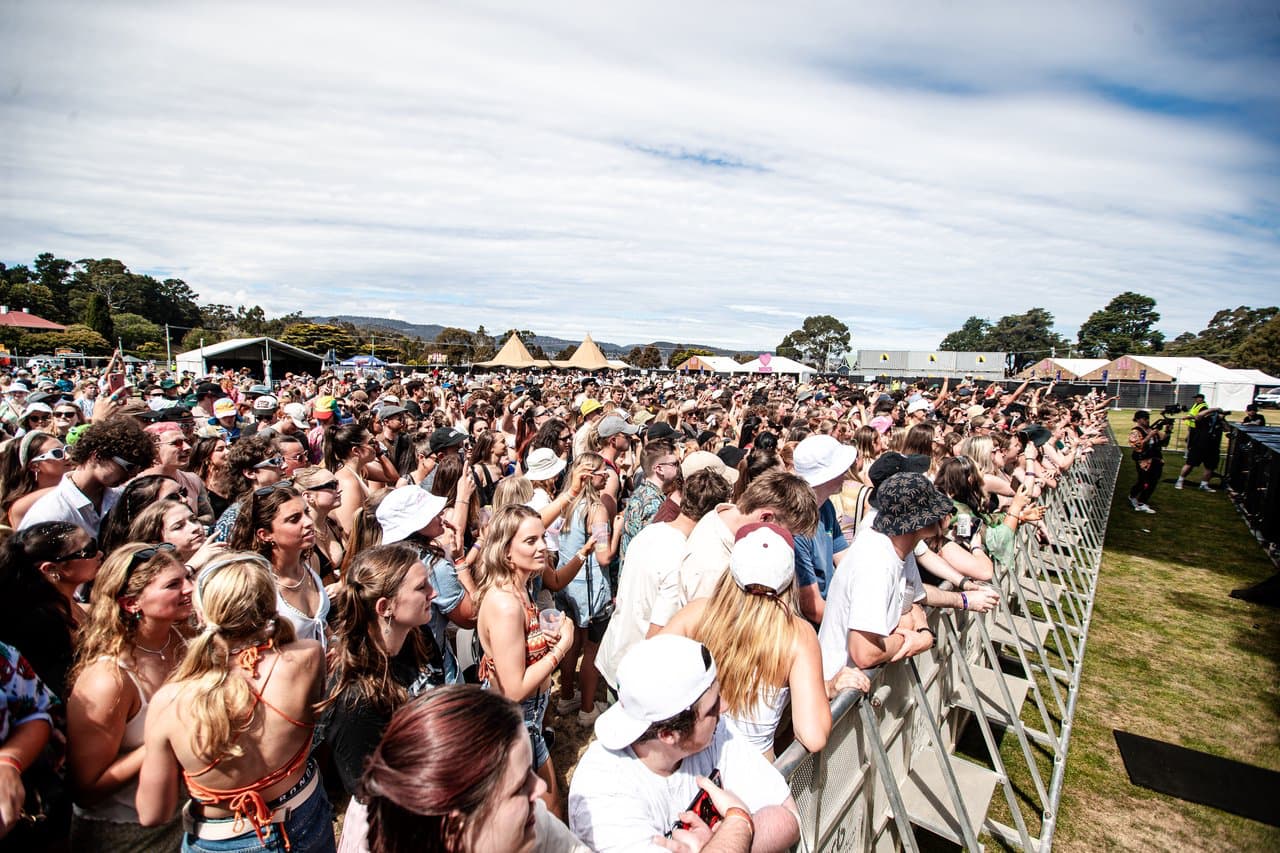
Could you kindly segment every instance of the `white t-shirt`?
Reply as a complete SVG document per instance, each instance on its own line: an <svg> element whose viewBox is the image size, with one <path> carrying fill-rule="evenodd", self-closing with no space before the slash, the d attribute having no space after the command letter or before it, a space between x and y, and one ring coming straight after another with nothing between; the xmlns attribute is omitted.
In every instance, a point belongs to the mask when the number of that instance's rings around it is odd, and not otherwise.
<svg viewBox="0 0 1280 853"><path fill-rule="evenodd" d="M686 539L680 530L667 523L649 524L631 540L622 568L614 611L594 663L608 683L616 689L616 671L625 653L636 643L644 639L652 622L664 626L679 608L678 602L658 598L660 588L679 588L675 582Z"/></svg>
<svg viewBox="0 0 1280 853"><path fill-rule="evenodd" d="M781 774L763 758L759 750L721 718L709 747L684 759L679 768L667 778L652 772L629 748L619 751L608 750L598 741L593 742L579 763L570 784L568 804L570 829L581 841L600 853L662 850L651 839L668 831L701 791L695 777L709 775L714 768L720 770L724 787L742 799L752 813L767 806L784 804L791 792Z"/></svg>
<svg viewBox="0 0 1280 853"><path fill-rule="evenodd" d="M727 569L734 542L734 532L729 529L721 517L721 510L732 507L731 502L718 506L699 521L688 538L679 571L680 586L682 598L681 605L698 598L709 598L713 594L716 584Z"/></svg>
<svg viewBox="0 0 1280 853"><path fill-rule="evenodd" d="M842 667L853 665L848 652L848 631L859 630L883 636L892 634L904 612L916 601L922 600L925 594L913 553L909 553L905 560L899 558L888 536L869 528L859 532L842 562L837 566L829 586L824 614L819 633L825 680L834 677Z"/></svg>

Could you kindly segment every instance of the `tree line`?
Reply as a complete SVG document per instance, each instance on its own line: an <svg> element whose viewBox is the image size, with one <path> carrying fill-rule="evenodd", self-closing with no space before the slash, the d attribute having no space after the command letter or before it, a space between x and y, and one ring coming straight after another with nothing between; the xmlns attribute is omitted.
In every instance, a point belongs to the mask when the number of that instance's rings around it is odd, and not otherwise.
<svg viewBox="0 0 1280 853"><path fill-rule="evenodd" d="M1184 332L1168 342L1155 325L1160 319L1154 298L1133 292L1123 292L1088 317L1072 342L1054 330L1054 314L1040 307L1019 314L1005 315L994 322L972 315L958 329L945 336L938 347L945 351L1002 351L1010 354L1013 370L1019 370L1047 356L1116 358L1128 354L1158 354L1173 356L1199 356L1231 368L1254 368L1273 373L1280 372L1280 307L1254 308L1245 306L1217 311L1201 332Z"/></svg>

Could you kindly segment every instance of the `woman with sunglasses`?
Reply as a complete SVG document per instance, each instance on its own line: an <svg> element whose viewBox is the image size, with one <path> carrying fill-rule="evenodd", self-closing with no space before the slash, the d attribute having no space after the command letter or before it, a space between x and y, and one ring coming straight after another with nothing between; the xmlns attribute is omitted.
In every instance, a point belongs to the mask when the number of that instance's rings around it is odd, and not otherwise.
<svg viewBox="0 0 1280 853"><path fill-rule="evenodd" d="M76 665L69 678L72 688L68 703L68 749L70 773L76 804L71 831L72 850L170 851L180 844L181 826L177 809L160 826L142 827L136 808L138 773L142 763L144 727L150 700L177 668L185 653L186 641L181 629L192 615L192 581L173 545L132 543L118 549L104 562L93 589L88 616L80 631Z"/></svg>
<svg viewBox="0 0 1280 853"><path fill-rule="evenodd" d="M322 698L325 666L323 649L314 642L296 641L291 622L277 617L278 588L266 561L256 554L237 552L212 563L199 573L192 596L203 628L189 642L185 658L171 679L153 696L147 717L137 800L140 823L149 827L167 822L179 804L181 777L192 795L182 847L184 851L250 850L333 851L332 812L310 755L318 701Z"/></svg>
<svg viewBox="0 0 1280 853"><path fill-rule="evenodd" d="M135 520L129 531L129 541L157 545L164 543L174 546L174 555L190 568L197 570L226 551L226 544L209 541L203 525L185 504L176 500L162 500L147 507Z"/></svg>
<svg viewBox="0 0 1280 853"><path fill-rule="evenodd" d="M301 494L289 480L252 490L233 529L230 541L231 548L238 551L255 551L270 563L277 590L279 616L291 623L297 636L327 644L326 621L330 608L330 602L322 580L303 560L315 544L314 525Z"/></svg>
<svg viewBox="0 0 1280 853"><path fill-rule="evenodd" d="M349 529L355 514L367 501L370 491L366 468L376 462L380 463L390 483L394 483L399 477L392 464L384 455L380 446L375 444L368 429L357 423L336 426L326 433L324 447L324 467L335 474L339 482L340 504L335 508L334 515L344 529Z"/></svg>
<svg viewBox="0 0 1280 853"><path fill-rule="evenodd" d="M342 500L337 477L327 469L319 466L310 466L298 470L292 478L295 486L301 492L314 527L315 543L312 550L313 567L322 579L328 580L331 574L337 574L345 559L345 543L348 535L340 523L332 516L332 511L341 505Z"/></svg>
<svg viewBox="0 0 1280 853"><path fill-rule="evenodd" d="M37 403L30 403L22 410L17 423L16 436L20 437L30 430L51 430L53 426L53 409L45 403L39 402Z"/></svg>
<svg viewBox="0 0 1280 853"><path fill-rule="evenodd" d="M66 678L73 661L73 633L84 617L84 608L73 598L77 586L95 579L102 557L96 541L83 529L69 522L42 522L12 534L0 549L0 640L22 650L42 680L60 697L66 696Z"/></svg>
<svg viewBox="0 0 1280 853"><path fill-rule="evenodd" d="M81 409L75 402L65 400L53 405L53 430L58 437L65 441L67 435L71 429L84 423L84 417Z"/></svg>
<svg viewBox="0 0 1280 853"><path fill-rule="evenodd" d="M10 527L17 530L29 508L45 494L56 487L71 467L71 462L61 440L49 433L36 430L6 442L0 455L0 506Z"/></svg>
<svg viewBox="0 0 1280 853"><path fill-rule="evenodd" d="M560 666L561 698L556 708L558 714L565 715L577 710L580 725L591 725L606 706L595 701L599 677L594 660L610 620L612 595L605 568L614 557L611 517L602 499L608 472L603 456L588 451L574 461L568 492L575 488L580 489L576 497L566 501L560 520L557 580L561 569L570 568L571 578L556 596L557 603L578 629L574 644Z"/></svg>

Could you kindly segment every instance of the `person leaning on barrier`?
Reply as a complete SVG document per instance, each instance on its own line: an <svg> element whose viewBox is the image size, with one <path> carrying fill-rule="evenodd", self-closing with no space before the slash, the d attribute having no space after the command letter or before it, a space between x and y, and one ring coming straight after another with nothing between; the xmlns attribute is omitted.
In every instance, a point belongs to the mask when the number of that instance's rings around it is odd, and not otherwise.
<svg viewBox="0 0 1280 853"><path fill-rule="evenodd" d="M786 850L799 839L798 809L781 774L763 758L759 751L721 717L721 700L715 661L704 645L686 637L664 634L638 643L627 654L618 670L619 701L595 721L596 741L588 748L571 779L569 795L570 829L598 853L661 849L681 849L663 836L678 837L677 821L688 822L700 846L735 824L752 825L754 852ZM742 799L744 807L728 807L714 835L688 808L702 788L702 780L718 772L724 788Z"/></svg>
<svg viewBox="0 0 1280 853"><path fill-rule="evenodd" d="M870 528L858 533L846 559L837 568L828 591L827 608L818 634L823 656L824 679L831 679L846 665L856 666L872 677L879 666L921 653L933 646L935 636L927 626L923 603L954 606L949 598L961 595L932 588L935 597L948 599L930 602L916 566L914 551L919 541L939 535L941 522L954 512L954 505L920 473L906 472L891 475L878 486L872 500L878 512Z"/></svg>
<svg viewBox="0 0 1280 853"><path fill-rule="evenodd" d="M1133 451L1133 458L1137 467L1137 479L1129 494L1129 501L1135 511L1156 513L1147 503L1156 488L1163 469L1163 448L1169 443L1171 422L1162 418L1159 426L1153 427L1150 423L1150 411L1140 410L1134 413L1134 425L1129 436L1129 444Z"/></svg>

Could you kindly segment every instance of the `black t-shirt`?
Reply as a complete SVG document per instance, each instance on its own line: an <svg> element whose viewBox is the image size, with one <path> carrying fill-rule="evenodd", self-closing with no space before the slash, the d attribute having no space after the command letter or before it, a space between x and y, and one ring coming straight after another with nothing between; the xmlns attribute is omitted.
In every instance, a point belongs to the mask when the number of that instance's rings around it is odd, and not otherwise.
<svg viewBox="0 0 1280 853"><path fill-rule="evenodd" d="M381 710L373 707L355 689L349 689L325 710L322 719L324 739L331 749L333 760L345 792L353 793L364 770L365 763L380 741L394 709ZM391 676L414 697L444 683L444 672L429 632L424 626L422 633L431 651L431 659L422 669L416 664L412 647L408 642L391 664Z"/></svg>

